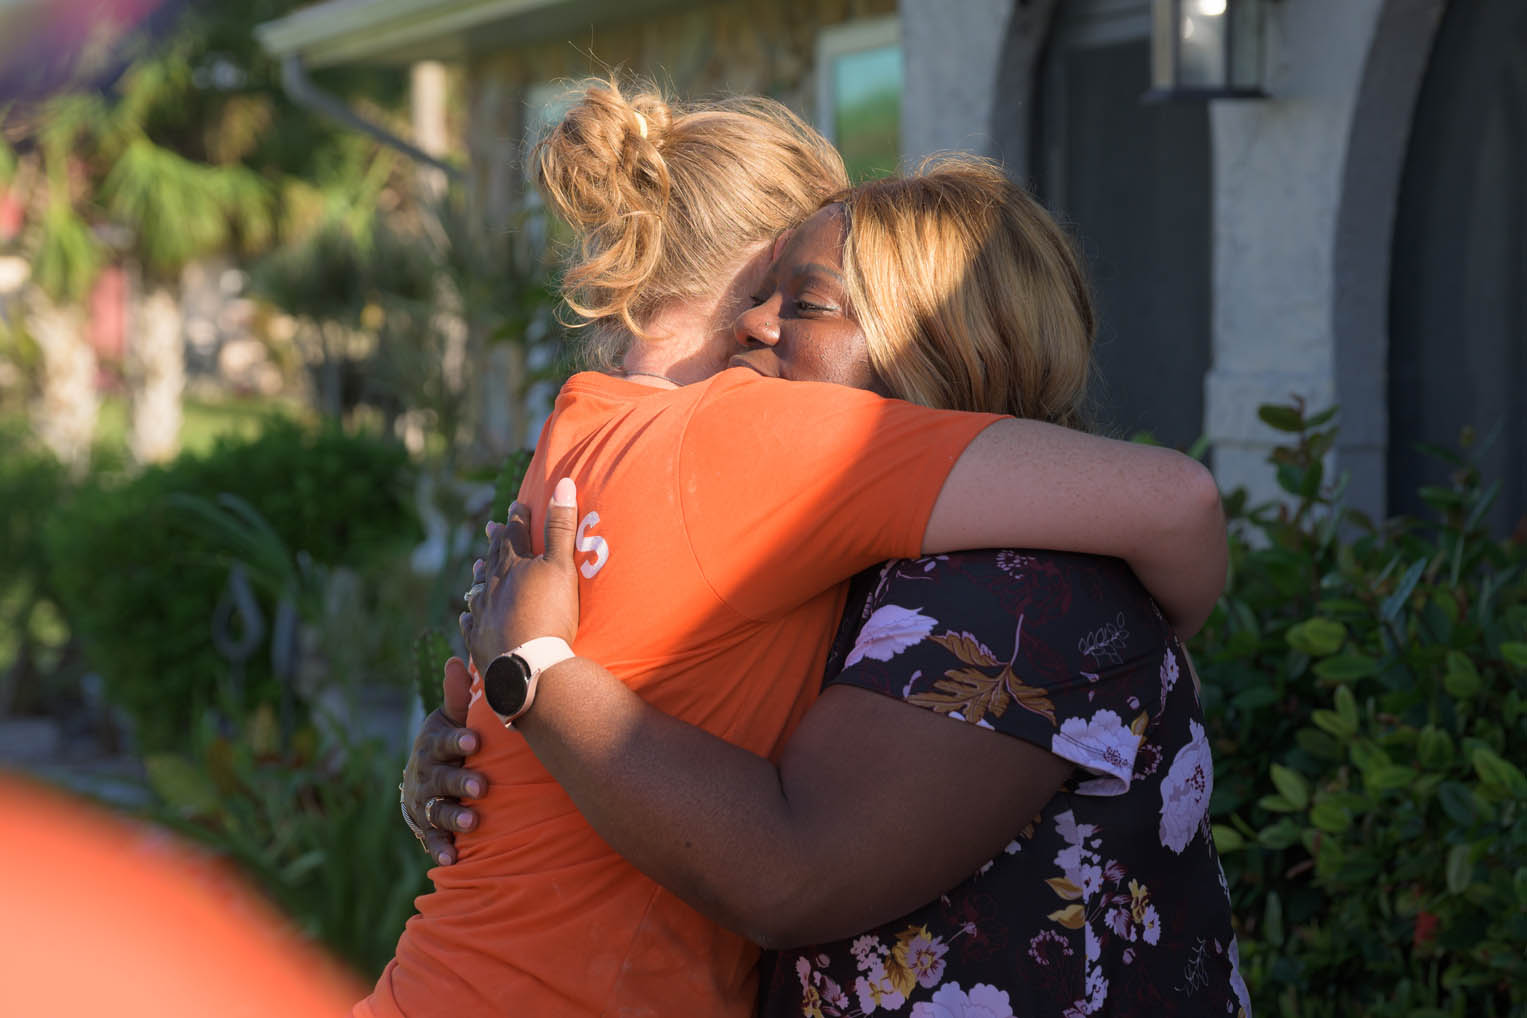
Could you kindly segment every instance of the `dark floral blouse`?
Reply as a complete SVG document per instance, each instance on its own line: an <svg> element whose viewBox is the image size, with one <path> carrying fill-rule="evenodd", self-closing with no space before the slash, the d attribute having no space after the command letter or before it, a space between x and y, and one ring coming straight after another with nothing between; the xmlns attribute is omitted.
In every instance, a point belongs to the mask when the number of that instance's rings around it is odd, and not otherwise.
<svg viewBox="0 0 1527 1018"><path fill-rule="evenodd" d="M1201 708L1183 650L1135 576L1118 559L1006 549L890 562L857 578L825 682L850 684L1031 742L1077 765L1072 778L1036 818L1014 818L1014 841L970 878L928 906L853 939L780 953L764 986L762 1015L824 1017L881 1014L927 1018L1046 1018L1104 1015L1250 1016L1230 919L1228 893L1210 833L1207 808L1214 777Z"/></svg>

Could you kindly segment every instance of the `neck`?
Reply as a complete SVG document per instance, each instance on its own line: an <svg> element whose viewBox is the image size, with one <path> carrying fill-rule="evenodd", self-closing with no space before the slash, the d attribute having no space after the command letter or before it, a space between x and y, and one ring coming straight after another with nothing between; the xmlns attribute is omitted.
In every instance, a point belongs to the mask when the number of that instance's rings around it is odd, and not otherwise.
<svg viewBox="0 0 1527 1018"><path fill-rule="evenodd" d="M683 301L661 308L645 326L650 338L633 336L621 363L624 373L638 382L642 379L665 380L677 385L689 384L711 376L725 367L727 359L734 351L729 332L717 329L711 307L705 302Z"/></svg>
<svg viewBox="0 0 1527 1018"><path fill-rule="evenodd" d="M622 376L638 384L659 388L680 387L685 384L666 375L626 369L622 371Z"/></svg>

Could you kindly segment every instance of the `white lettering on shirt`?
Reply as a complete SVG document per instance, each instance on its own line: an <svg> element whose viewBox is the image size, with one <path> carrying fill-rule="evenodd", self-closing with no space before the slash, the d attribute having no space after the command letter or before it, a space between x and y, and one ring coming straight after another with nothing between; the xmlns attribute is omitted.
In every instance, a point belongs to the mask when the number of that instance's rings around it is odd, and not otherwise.
<svg viewBox="0 0 1527 1018"><path fill-rule="evenodd" d="M590 512L582 519L575 536L575 546L579 552L593 553L595 557L592 561L583 562L580 566L580 571L584 578L591 579L601 570L608 560L610 552L608 544L603 537L587 534L588 529L596 525L601 521L598 512Z"/></svg>

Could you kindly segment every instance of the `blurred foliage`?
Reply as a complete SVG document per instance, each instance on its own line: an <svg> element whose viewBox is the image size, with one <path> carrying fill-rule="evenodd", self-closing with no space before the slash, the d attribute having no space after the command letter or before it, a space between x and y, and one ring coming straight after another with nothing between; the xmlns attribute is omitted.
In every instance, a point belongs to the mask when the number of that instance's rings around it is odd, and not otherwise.
<svg viewBox="0 0 1527 1018"><path fill-rule="evenodd" d="M280 66L259 48L253 28L301 6L294 0L254 0L244 4L185 4L114 44L129 59L119 70L95 80L59 81L63 89L0 109L0 181L16 179L18 161L34 164L20 199L31 209L27 246L37 263L33 279L56 300L79 301L112 249L132 253L152 278L170 281L187 262L216 251L260 252L279 241L297 238L312 228L311 216L292 215L291 195L299 208L310 208L304 192L345 193L363 177L377 150L375 142L297 107L280 87ZM407 85L402 72L346 69L317 74L320 84L367 107L378 118L397 117Z"/></svg>
<svg viewBox="0 0 1527 1018"><path fill-rule="evenodd" d="M442 628L436 626L423 631L414 644L414 681L423 713L428 714L439 708L442 701L442 665L454 652ZM531 450L521 450L507 457L494 482L494 490L488 520L503 520L507 519L509 506L517 496L532 458ZM449 560L441 578L459 579L460 574Z"/></svg>
<svg viewBox="0 0 1527 1018"><path fill-rule="evenodd" d="M312 429L275 417L255 440L220 439L206 454L188 454L127 479L95 476L49 513L44 538L53 587L86 654L105 680L107 695L135 718L140 745L148 750L183 744L194 720L216 705L230 665L214 648L212 619L229 586L230 566L242 550L171 496L235 497L256 512L285 554L319 568L342 563L359 570L396 565L396 556L419 536L410 499L413 469L402 447L392 441L345 434L334 428ZM261 652L249 659L243 681L244 707L279 703L282 691L272 677L270 654ZM276 598L269 589L259 605L264 619L274 619ZM382 656L404 661L407 649L391 648ZM374 584L366 584L365 597L381 597ZM380 626L378 638L392 631Z"/></svg>
<svg viewBox="0 0 1527 1018"><path fill-rule="evenodd" d="M388 794L402 768L401 754L373 740L346 740L324 749L316 728L306 726L284 740L274 710L266 704L252 712L236 733L226 734L205 723L198 728L189 751L151 755L144 761L156 802L154 818L231 858L308 933L369 980L375 978L390 959L415 897L426 892L428 859L400 821L395 797Z"/></svg>
<svg viewBox="0 0 1527 1018"><path fill-rule="evenodd" d="M50 514L63 501L70 484L63 467L16 422L0 422L0 505L6 508L0 516L0 716L8 712L24 713L39 706L53 690L44 687L40 677L53 671L68 634L59 617L57 600L41 535Z"/></svg>
<svg viewBox="0 0 1527 1018"><path fill-rule="evenodd" d="M1242 967L1262 1016L1527 1015L1527 698L1527 547L1495 538L1480 524L1500 485L1485 483L1465 455L1452 455L1452 484L1422 492L1437 520L1396 519L1381 527L1341 505L1341 483L1328 483L1323 464L1335 441L1334 411L1309 415L1300 404L1262 407L1261 419L1289 437L1271 458L1287 503L1248 506L1243 492L1226 499L1233 529L1231 583L1195 648L1216 755L1215 829L1241 925Z"/></svg>

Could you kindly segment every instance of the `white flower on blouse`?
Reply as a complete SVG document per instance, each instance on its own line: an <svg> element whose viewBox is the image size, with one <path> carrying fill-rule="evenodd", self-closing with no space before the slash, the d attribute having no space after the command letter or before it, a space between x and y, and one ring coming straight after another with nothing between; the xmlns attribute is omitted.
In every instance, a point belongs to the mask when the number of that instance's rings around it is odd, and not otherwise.
<svg viewBox="0 0 1527 1018"><path fill-rule="evenodd" d="M1189 721L1191 740L1180 748L1161 786L1162 805L1160 812L1159 833L1163 844L1178 854L1182 853L1202 824L1213 788L1212 761L1204 727L1195 721Z"/></svg>
<svg viewBox="0 0 1527 1018"><path fill-rule="evenodd" d="M925 639L937 622L916 610L888 604L876 610L861 628L854 647L844 663L849 668L865 657L880 661L888 661L896 655Z"/></svg>
<svg viewBox="0 0 1527 1018"><path fill-rule="evenodd" d="M1101 1010L1107 998L1109 981L1103 974L1102 966L1087 970L1086 985L1087 1000L1084 1009L1087 1014L1093 1014Z"/></svg>
<svg viewBox="0 0 1527 1018"><path fill-rule="evenodd" d="M873 935L865 934L855 939L851 947L851 952L861 970L870 968L873 960L879 958L879 942Z"/></svg>
<svg viewBox="0 0 1527 1018"><path fill-rule="evenodd" d="M1126 793L1133 775L1135 757L1141 740L1115 711L1106 709L1096 712L1089 721L1076 717L1066 718L1052 738L1051 752L1099 776L1081 784L1076 788L1079 794L1099 796L1114 796Z"/></svg>
<svg viewBox="0 0 1527 1018"><path fill-rule="evenodd" d="M1160 706L1163 710L1169 694L1174 687L1179 675L1179 666L1175 655L1169 646L1164 656L1160 671L1161 688L1160 699Z"/></svg>
<svg viewBox="0 0 1527 1018"><path fill-rule="evenodd" d="M861 1010L867 1015L872 1013L878 1008L893 1010L900 1008L905 1002L905 996L896 989L887 975L883 961L877 960L869 973L856 979L855 990L858 996Z"/></svg>
<svg viewBox="0 0 1527 1018"><path fill-rule="evenodd" d="M1240 965L1238 941L1232 936L1229 946L1228 954L1231 965L1231 987L1237 999L1242 1015L1250 1016L1252 1012L1248 989L1240 970Z"/></svg>
<svg viewBox="0 0 1527 1018"><path fill-rule="evenodd" d="M949 949L940 938L929 937L926 928L922 928L896 952L898 958L916 978L919 985L928 988L935 986L945 970L946 964L942 959Z"/></svg>
<svg viewBox="0 0 1527 1018"><path fill-rule="evenodd" d="M929 1002L918 1002L913 1007L910 1018L1014 1018L1008 993L987 984L977 984L967 993L961 989L958 983L950 983L939 988Z"/></svg>

